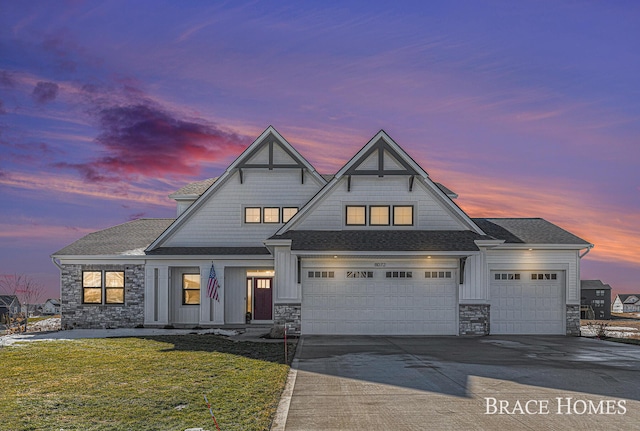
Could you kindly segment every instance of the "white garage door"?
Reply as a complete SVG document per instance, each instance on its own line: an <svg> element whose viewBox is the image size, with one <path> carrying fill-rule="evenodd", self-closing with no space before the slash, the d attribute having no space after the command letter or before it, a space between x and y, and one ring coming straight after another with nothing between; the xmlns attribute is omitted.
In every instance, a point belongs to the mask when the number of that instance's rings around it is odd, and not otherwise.
<svg viewBox="0 0 640 431"><path fill-rule="evenodd" d="M565 309L563 271L492 271L490 289L490 334L565 334Z"/></svg>
<svg viewBox="0 0 640 431"><path fill-rule="evenodd" d="M398 270L390 269L362 270L358 269L350 270L338 269L334 270L307 268L303 271L302 298L302 334L421 335L458 335L457 316L458 311L456 275L454 270Z"/></svg>

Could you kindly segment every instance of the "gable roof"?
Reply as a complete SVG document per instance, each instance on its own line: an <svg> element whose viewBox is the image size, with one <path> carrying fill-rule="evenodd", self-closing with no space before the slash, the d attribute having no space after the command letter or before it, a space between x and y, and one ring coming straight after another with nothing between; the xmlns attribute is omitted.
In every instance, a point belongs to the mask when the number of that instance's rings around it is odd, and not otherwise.
<svg viewBox="0 0 640 431"><path fill-rule="evenodd" d="M505 244L552 244L565 245L588 246L592 244L551 223L541 218L474 218L473 220L482 228L485 233L499 239L505 240Z"/></svg>
<svg viewBox="0 0 640 431"><path fill-rule="evenodd" d="M19 300L16 295L0 295L0 306L2 306L9 307L14 301L18 303L19 305Z"/></svg>
<svg viewBox="0 0 640 431"><path fill-rule="evenodd" d="M230 178L233 173L239 171L242 182L242 169L261 168L300 168L304 175L305 170L321 184L326 184L326 180L320 175L310 163L281 136L273 126L269 126L225 171L201 196L188 208L160 235L146 248L148 252L161 246L164 241L187 220ZM279 147L296 163L279 163L274 157L274 139ZM268 151L268 159L266 163L256 163L254 159L259 155L261 151Z"/></svg>
<svg viewBox="0 0 640 431"><path fill-rule="evenodd" d="M54 253L52 257L80 255L86 256L125 255L133 256L136 255L144 255L144 250L161 234L170 226L174 219L140 219L88 234L73 243Z"/></svg>
<svg viewBox="0 0 640 431"><path fill-rule="evenodd" d="M479 235L485 234L452 199L454 193L447 189L438 185L432 181L426 171L409 156L384 130L381 130L342 167L325 187L320 190L296 215L275 234L279 235L293 229L314 207L318 203L335 188L343 177L362 175L376 175L380 177L387 175L406 175L411 176L411 185L414 177L422 182L466 227Z"/></svg>
<svg viewBox="0 0 640 431"><path fill-rule="evenodd" d="M616 299L619 298L622 303L625 304L634 304L640 301L640 293L635 293L637 294L618 294L616 298Z"/></svg>
<svg viewBox="0 0 640 431"><path fill-rule="evenodd" d="M605 284L600 280L581 280L581 289L584 290L610 290L612 289L610 285L609 284Z"/></svg>
<svg viewBox="0 0 640 431"><path fill-rule="evenodd" d="M211 178L200 181L190 183L169 195L169 198L176 199L195 199L202 195L219 177L214 177L216 178Z"/></svg>

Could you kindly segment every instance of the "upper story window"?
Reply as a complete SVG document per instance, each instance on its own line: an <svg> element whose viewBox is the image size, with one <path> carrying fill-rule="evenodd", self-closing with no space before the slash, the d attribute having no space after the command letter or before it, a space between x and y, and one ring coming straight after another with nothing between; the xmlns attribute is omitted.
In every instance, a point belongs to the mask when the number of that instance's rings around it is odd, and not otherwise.
<svg viewBox="0 0 640 431"><path fill-rule="evenodd" d="M388 226L390 223L390 206L369 206L369 224L373 226Z"/></svg>
<svg viewBox="0 0 640 431"><path fill-rule="evenodd" d="M605 290L596 290L595 293L596 296L599 297L604 297L605 295Z"/></svg>
<svg viewBox="0 0 640 431"><path fill-rule="evenodd" d="M346 206L346 224L349 225L362 226L366 225L366 206Z"/></svg>
<svg viewBox="0 0 640 431"><path fill-rule="evenodd" d="M414 224L413 219L413 206L393 206L393 224L397 226L410 226Z"/></svg>
<svg viewBox="0 0 640 431"><path fill-rule="evenodd" d="M249 207L245 208L245 223L261 223L261 208L257 207Z"/></svg>
<svg viewBox="0 0 640 431"><path fill-rule="evenodd" d="M283 208L282 209L282 223L286 223L298 212L298 208L296 207L285 207Z"/></svg>
<svg viewBox="0 0 640 431"><path fill-rule="evenodd" d="M84 271L82 275L83 303L88 304L124 304L124 293L125 289L124 282L124 271Z"/></svg>
<svg viewBox="0 0 640 431"><path fill-rule="evenodd" d="M263 209L264 221L264 223L279 223L280 221L280 208L278 207L267 207Z"/></svg>
<svg viewBox="0 0 640 431"><path fill-rule="evenodd" d="M183 305L200 305L200 274L183 274L182 278L183 300Z"/></svg>

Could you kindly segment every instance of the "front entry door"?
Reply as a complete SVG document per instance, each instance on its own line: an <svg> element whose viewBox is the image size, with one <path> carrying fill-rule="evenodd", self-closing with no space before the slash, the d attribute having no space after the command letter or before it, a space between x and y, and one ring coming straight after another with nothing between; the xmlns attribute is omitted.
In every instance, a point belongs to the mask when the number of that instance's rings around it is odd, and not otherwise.
<svg viewBox="0 0 640 431"><path fill-rule="evenodd" d="M253 320L272 320L272 278L254 278L254 311Z"/></svg>

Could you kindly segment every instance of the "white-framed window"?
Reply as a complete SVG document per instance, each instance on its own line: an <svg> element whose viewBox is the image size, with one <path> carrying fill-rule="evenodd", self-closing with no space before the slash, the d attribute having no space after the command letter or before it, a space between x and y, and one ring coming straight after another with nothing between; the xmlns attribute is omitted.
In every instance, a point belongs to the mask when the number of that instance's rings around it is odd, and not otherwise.
<svg viewBox="0 0 640 431"><path fill-rule="evenodd" d="M557 274L555 273L540 273L534 274L536 273L532 274L531 275L531 279L534 280L557 280Z"/></svg>
<svg viewBox="0 0 640 431"><path fill-rule="evenodd" d="M296 207L283 207L282 212L282 223L286 223L298 212L298 208Z"/></svg>
<svg viewBox="0 0 640 431"><path fill-rule="evenodd" d="M393 208L393 226L411 226L414 224L413 217L413 206L407 205L394 205Z"/></svg>
<svg viewBox="0 0 640 431"><path fill-rule="evenodd" d="M266 223L279 223L280 221L280 208L278 207L267 207L263 208L263 222Z"/></svg>
<svg viewBox="0 0 640 431"><path fill-rule="evenodd" d="M425 274L425 278L452 278L452 272L450 271L426 271Z"/></svg>
<svg viewBox="0 0 640 431"><path fill-rule="evenodd" d="M261 223L261 208L259 207L246 207L245 210L245 223Z"/></svg>
<svg viewBox="0 0 640 431"><path fill-rule="evenodd" d="M386 274L386 278L411 278L414 276L413 275L412 271L387 271Z"/></svg>
<svg viewBox="0 0 640 431"><path fill-rule="evenodd" d="M520 280L521 278L521 274L519 273L497 273L493 276L495 280Z"/></svg>
<svg viewBox="0 0 640 431"><path fill-rule="evenodd" d="M336 272L332 271L308 271L308 278L334 278Z"/></svg>
<svg viewBox="0 0 640 431"><path fill-rule="evenodd" d="M373 278L373 272L371 271L347 271L346 274L346 278Z"/></svg>
<svg viewBox="0 0 640 431"><path fill-rule="evenodd" d="M373 205L369 207L369 224L372 226L386 226L390 225L390 206L381 206Z"/></svg>
<svg viewBox="0 0 640 431"><path fill-rule="evenodd" d="M346 224L353 226L362 226L366 225L366 206L355 206L347 205L346 208Z"/></svg>
<svg viewBox="0 0 640 431"><path fill-rule="evenodd" d="M83 304L123 304L125 295L125 276L124 271L90 270L92 271L83 271L82 276L83 300Z"/></svg>
<svg viewBox="0 0 640 431"><path fill-rule="evenodd" d="M200 274L183 274L182 277L183 305L200 305Z"/></svg>

